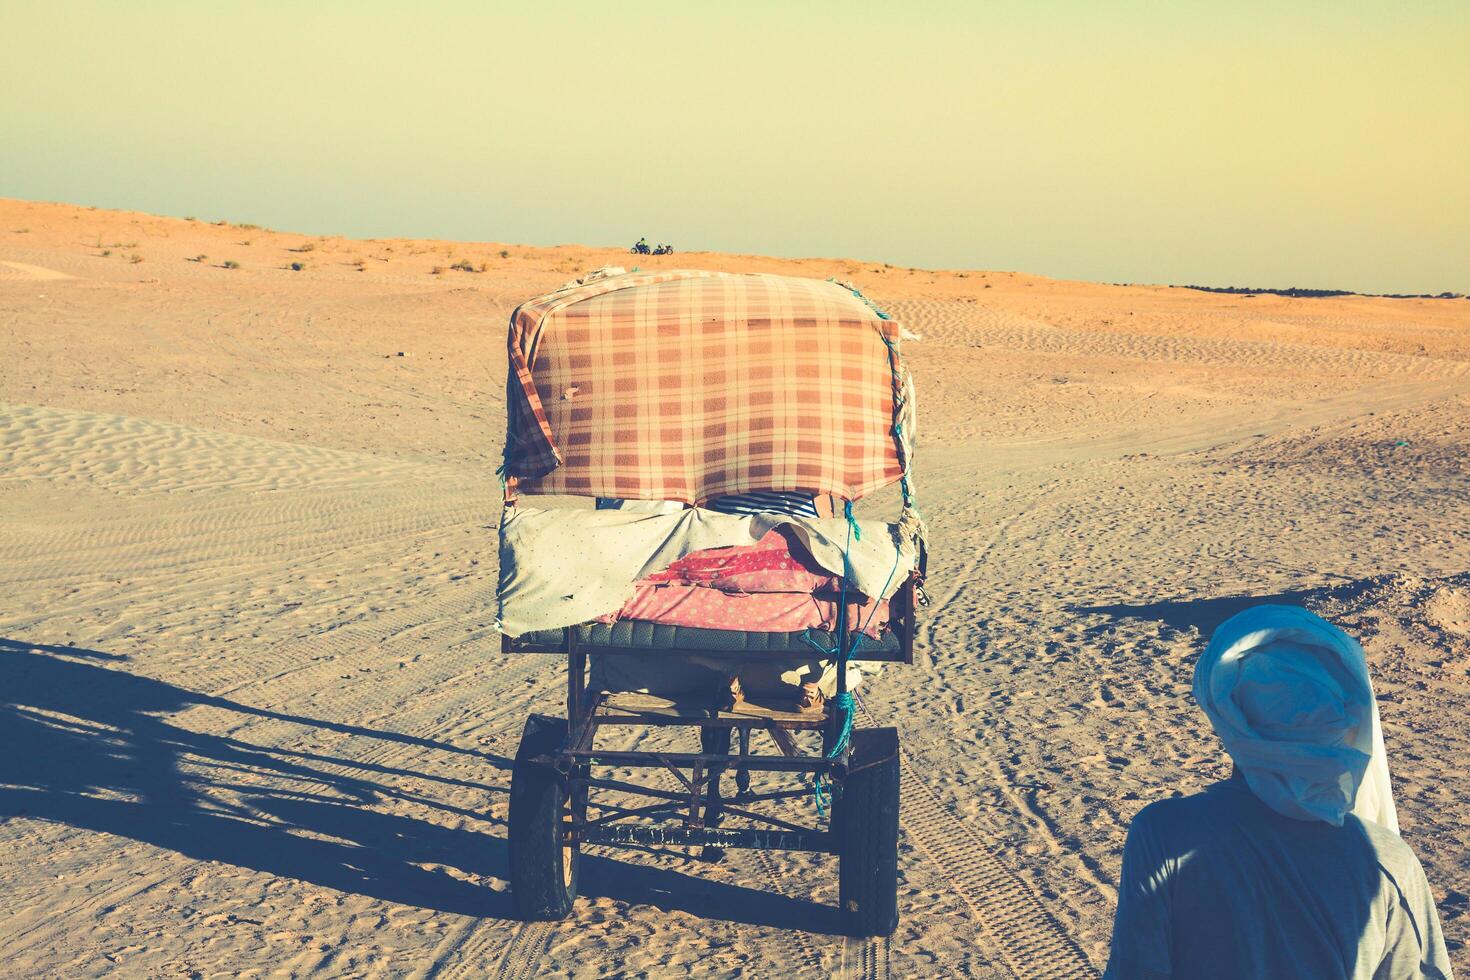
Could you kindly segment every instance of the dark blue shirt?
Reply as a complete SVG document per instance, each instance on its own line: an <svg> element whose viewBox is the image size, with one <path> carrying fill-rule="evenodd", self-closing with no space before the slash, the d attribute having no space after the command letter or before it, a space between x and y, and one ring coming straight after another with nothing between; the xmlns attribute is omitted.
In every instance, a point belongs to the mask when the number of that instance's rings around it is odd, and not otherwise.
<svg viewBox="0 0 1470 980"><path fill-rule="evenodd" d="M1125 846L1119 900L1106 979L1113 980L1240 980L1273 978L1448 978L1451 971L1432 895L1418 860L1399 835L1349 814L1341 827L1283 817L1262 803L1239 776L1192 796L1155 802L1134 817Z"/></svg>

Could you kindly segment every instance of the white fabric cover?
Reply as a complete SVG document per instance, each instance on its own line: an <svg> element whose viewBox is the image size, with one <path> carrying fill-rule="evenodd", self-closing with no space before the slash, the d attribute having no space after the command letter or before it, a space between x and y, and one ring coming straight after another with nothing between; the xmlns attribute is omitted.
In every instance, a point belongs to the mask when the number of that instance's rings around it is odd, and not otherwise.
<svg viewBox="0 0 1470 980"><path fill-rule="evenodd" d="M679 501L641 500L620 498L598 498L597 510L618 510L631 513L656 514L664 514L675 513L686 509L686 505Z"/></svg>
<svg viewBox="0 0 1470 980"><path fill-rule="evenodd" d="M843 575L843 550L849 546L849 528L845 518L808 519L783 515L735 516L692 507L667 514L647 514L620 510L540 509L517 506L507 509L500 530L499 628L508 635L572 626L618 611L633 595L636 581L663 568L690 552L716 547L753 544L774 527L791 524L819 566L835 575ZM851 583L865 595L888 599L906 579L917 561L910 542L900 541L894 525L862 520L850 543Z"/></svg>
<svg viewBox="0 0 1470 980"><path fill-rule="evenodd" d="M1192 691L1254 794L1279 814L1301 820L1320 820L1340 827L1348 811L1397 833L1398 827L1377 708L1362 647L1344 632L1302 608L1263 604L1234 616L1217 629L1196 667Z"/></svg>

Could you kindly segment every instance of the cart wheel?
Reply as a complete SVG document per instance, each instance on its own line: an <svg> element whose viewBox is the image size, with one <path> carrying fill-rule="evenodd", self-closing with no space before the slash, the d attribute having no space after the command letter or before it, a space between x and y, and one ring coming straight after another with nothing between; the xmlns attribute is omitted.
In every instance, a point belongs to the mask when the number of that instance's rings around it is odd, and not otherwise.
<svg viewBox="0 0 1470 980"><path fill-rule="evenodd" d="M833 805L832 821L839 857L839 901L842 932L851 936L890 936L897 927L897 848L900 788L897 732L893 727L853 731L850 770Z"/></svg>
<svg viewBox="0 0 1470 980"><path fill-rule="evenodd" d="M572 810L563 778L552 766L532 761L536 756L558 753L567 738L567 720L534 714L527 719L512 772L508 825L508 845L511 896L517 915L524 920L560 920L568 915L576 896L580 861L579 846L565 843L565 824Z"/></svg>

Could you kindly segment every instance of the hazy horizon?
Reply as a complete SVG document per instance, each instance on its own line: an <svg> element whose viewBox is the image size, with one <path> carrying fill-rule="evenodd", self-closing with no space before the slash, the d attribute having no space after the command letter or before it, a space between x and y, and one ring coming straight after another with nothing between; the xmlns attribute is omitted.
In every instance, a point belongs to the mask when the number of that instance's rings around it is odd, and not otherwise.
<svg viewBox="0 0 1470 980"><path fill-rule="evenodd" d="M1009 269L1069 279L1419 293L1470 292L1470 108L1470 6L1302 3L1286 13L1269 4L1096 7L1064 3L924 6L810 5L793 11L767 2L711 11L652 1L630 8L583 5L504 10L457 2L410 10L380 3L260 4L234 9L161 2L138 8L79 2L10 4L0 16L0 80L11 95L0 107L0 195L244 222L317 234L624 246L640 236L690 250L855 258L910 266Z"/></svg>

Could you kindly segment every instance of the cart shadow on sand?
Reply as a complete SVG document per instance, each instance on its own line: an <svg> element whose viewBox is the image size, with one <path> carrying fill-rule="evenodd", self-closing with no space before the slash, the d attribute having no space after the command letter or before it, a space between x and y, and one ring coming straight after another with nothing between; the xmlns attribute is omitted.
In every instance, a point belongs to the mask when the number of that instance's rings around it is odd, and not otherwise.
<svg viewBox="0 0 1470 980"><path fill-rule="evenodd" d="M433 740L274 712L186 689L119 669L126 656L70 646L48 646L0 637L0 824L18 818L56 823L147 843L199 861L214 861L384 901L479 917L510 918L509 895L425 866L439 864L479 878L507 878L506 842L502 836L378 810L384 800L428 807L457 823L490 821L487 815L398 788L400 781L427 781L482 792L487 800L508 791L510 759ZM836 911L819 904L660 868L615 861L587 854L581 871L584 894L722 920L827 933L837 932ZM314 752L255 744L236 737L197 732L170 721L171 714L197 706L329 731L477 757L495 777L487 783L474 783Z"/></svg>
<svg viewBox="0 0 1470 980"><path fill-rule="evenodd" d="M1207 638L1224 622L1237 614L1255 606L1266 604L1302 607L1308 602L1318 602L1327 598L1349 600L1381 583L1382 576L1272 594L1248 594L1160 601L1136 604L1084 605L1069 606L1067 612L1078 615L1104 615L1113 620L1152 620L1181 631L1198 630L1201 636Z"/></svg>

